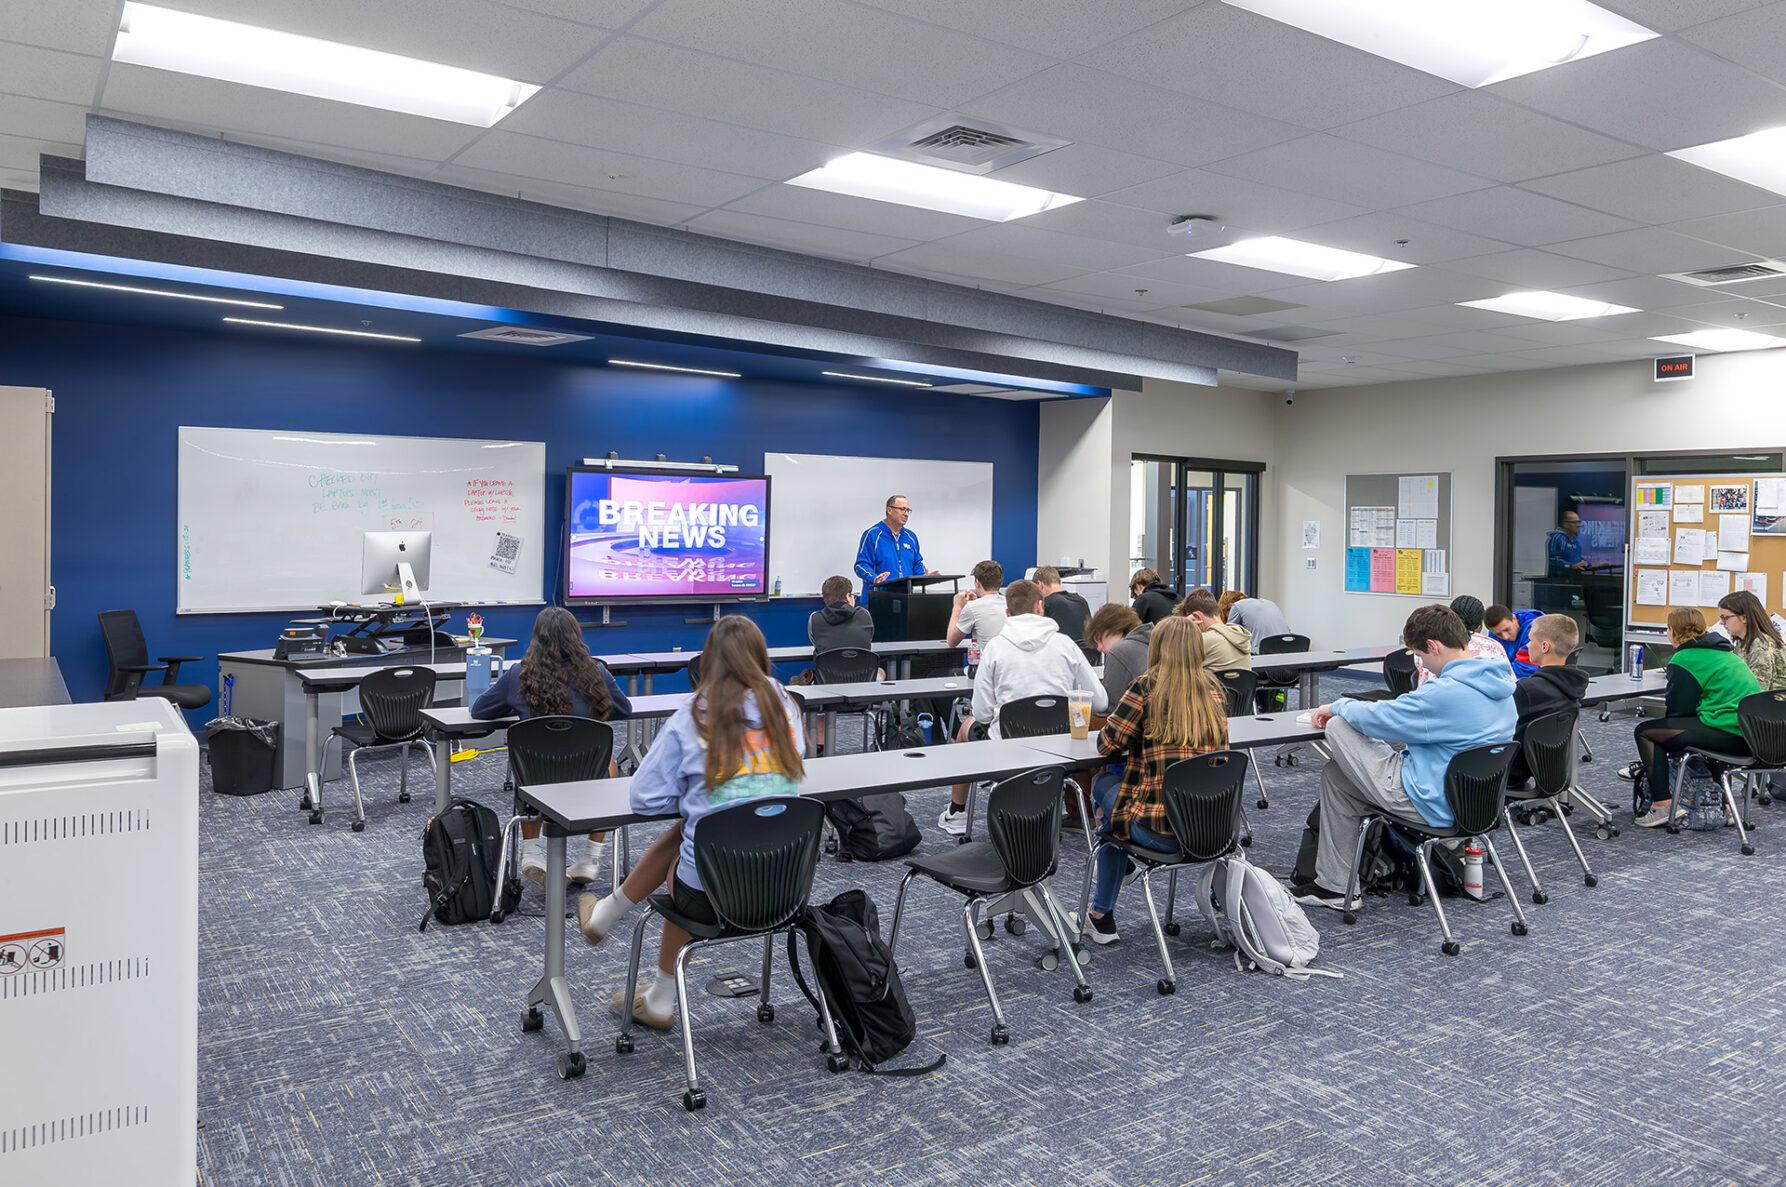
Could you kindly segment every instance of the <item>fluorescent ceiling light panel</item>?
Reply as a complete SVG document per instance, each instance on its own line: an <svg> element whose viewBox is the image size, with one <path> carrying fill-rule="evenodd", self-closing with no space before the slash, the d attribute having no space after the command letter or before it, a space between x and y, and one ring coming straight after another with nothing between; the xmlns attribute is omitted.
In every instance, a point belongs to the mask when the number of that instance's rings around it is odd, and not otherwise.
<svg viewBox="0 0 1786 1187"><path fill-rule="evenodd" d="M1008 221L1079 202L1081 198L1028 186L858 151L836 159L822 167L791 179L787 184L998 222Z"/></svg>
<svg viewBox="0 0 1786 1187"><path fill-rule="evenodd" d="M1231 244L1187 254L1192 258L1206 259L1324 281L1336 281L1408 269L1416 265L1328 247L1280 236L1245 239Z"/></svg>
<svg viewBox="0 0 1786 1187"><path fill-rule="evenodd" d="M1484 309L1524 317L1557 322L1618 315L1640 311L1635 308L1544 291L1526 291L1506 294L1496 298L1459 302L1460 306Z"/></svg>
<svg viewBox="0 0 1786 1187"><path fill-rule="evenodd" d="M1786 126L1761 130L1741 136L1669 152L1667 155L1695 165L1777 193L1786 194L1786 147Z"/></svg>
<svg viewBox="0 0 1786 1187"><path fill-rule="evenodd" d="M853 380L924 388L933 387L931 383L918 380L902 379L832 371L823 371L822 375L830 377Z"/></svg>
<svg viewBox="0 0 1786 1187"><path fill-rule="evenodd" d="M694 368L620 359L608 359L608 365L615 366L725 378L742 378L741 374L729 371Z"/></svg>
<svg viewBox="0 0 1786 1187"><path fill-rule="evenodd" d="M541 89L536 85L432 62L134 2L126 2L112 57L114 61L489 128Z"/></svg>
<svg viewBox="0 0 1786 1187"><path fill-rule="evenodd" d="M1224 0L1229 4L1471 88L1492 84L1652 39L1659 34L1585 0Z"/></svg>
<svg viewBox="0 0 1786 1187"><path fill-rule="evenodd" d="M1650 340L1686 346L1696 350L1711 352L1725 352L1763 349L1786 346L1786 339L1752 331L1733 329L1708 329L1684 334L1654 337Z"/></svg>
<svg viewBox="0 0 1786 1187"><path fill-rule="evenodd" d="M223 321L227 323L260 327L394 341L417 343L423 341L419 337L291 323L232 317L224 317Z"/></svg>
<svg viewBox="0 0 1786 1187"><path fill-rule="evenodd" d="M75 278L33 274L27 278L36 281L134 294L272 310L283 310L283 306L279 304L196 294L84 280Z"/></svg>

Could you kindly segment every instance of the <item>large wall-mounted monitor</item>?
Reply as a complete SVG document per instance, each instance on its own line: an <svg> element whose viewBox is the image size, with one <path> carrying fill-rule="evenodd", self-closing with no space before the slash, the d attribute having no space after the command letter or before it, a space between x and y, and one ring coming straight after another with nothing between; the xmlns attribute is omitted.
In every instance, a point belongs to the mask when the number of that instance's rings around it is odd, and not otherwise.
<svg viewBox="0 0 1786 1187"><path fill-rule="evenodd" d="M631 601L686 602L762 597L768 593L769 477L757 475L713 475L598 467L571 467L567 479L567 553L565 599L571 605Z"/></svg>

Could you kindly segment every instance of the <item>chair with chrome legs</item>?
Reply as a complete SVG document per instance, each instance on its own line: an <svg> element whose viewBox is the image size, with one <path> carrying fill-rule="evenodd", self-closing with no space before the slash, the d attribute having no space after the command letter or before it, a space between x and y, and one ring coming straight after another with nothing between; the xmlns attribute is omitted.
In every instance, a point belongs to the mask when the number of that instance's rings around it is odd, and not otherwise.
<svg viewBox="0 0 1786 1187"><path fill-rule="evenodd" d="M1302 699L1300 686L1305 673L1303 669L1277 669L1259 673L1260 686L1255 698L1260 712L1274 712L1287 708L1287 690L1293 687L1299 688L1299 703ZM1308 652L1312 645L1309 637L1297 634L1263 636L1259 641L1259 655L1298 654ZM1274 758L1274 765L1295 765L1299 743L1278 748ZM1312 705L1299 704L1299 709L1308 710Z"/></svg>
<svg viewBox="0 0 1786 1187"><path fill-rule="evenodd" d="M1009 1032L981 944L976 915L982 904L1018 893L1039 898L1039 909L1045 912L1060 946L1046 953L1042 962L1064 955L1075 979L1074 1002L1092 1001L1093 993L1086 980L1066 923L1048 885L1058 863L1062 815L1063 771L1053 767L1034 770L1003 780L988 795L986 829L989 840L957 846L934 857L907 859L908 871L899 885L888 947L896 949L906 894L912 880L920 874L965 897L961 915L968 942L967 967L978 968L995 1020L989 1037L995 1046L1009 1042Z"/></svg>
<svg viewBox="0 0 1786 1187"><path fill-rule="evenodd" d="M430 668L417 666L379 670L366 677L358 686L358 696L367 724L337 725L331 731L331 736L353 746L346 756L354 795L356 816L351 830L363 832L366 819L356 761L362 754L373 750L400 750L398 803L407 803L411 798L406 786L411 746L419 746L432 768L434 751L423 735L422 711L431 705L436 685L436 673ZM321 805L315 805L310 818L312 823L321 823Z"/></svg>
<svg viewBox="0 0 1786 1187"><path fill-rule="evenodd" d="M1585 793L1577 786L1574 760L1578 713L1575 709L1564 709L1533 720L1526 727L1522 745L1525 762L1533 777L1533 787L1525 789L1508 789L1507 798L1516 823L1532 824L1532 805L1542 805L1558 821L1582 870L1585 886L1596 887L1598 879L1591 869L1569 823L1562 797L1585 798ZM1519 839L1517 828L1510 824L1509 831L1517 843ZM1534 902L1544 902L1535 891Z"/></svg>
<svg viewBox="0 0 1786 1187"><path fill-rule="evenodd" d="M634 931L623 1001L624 1015L615 1043L617 1054L633 1053L633 1008L645 931L653 914L689 933L693 939L676 954L674 969L687 1083L682 1103L689 1112L705 1107L706 1095L699 1082L693 1047L686 972L687 962L697 948L759 938L764 942L757 1020L769 1025L776 1015L769 998L775 934L800 931L796 924L809 902L825 813L820 802L796 796L772 796L739 801L705 816L693 842L696 868L719 923L699 923L675 910L672 894L654 894ZM849 1067L839 1045L825 994L819 994L828 1071L835 1073Z"/></svg>
<svg viewBox="0 0 1786 1187"><path fill-rule="evenodd" d="M1528 923L1491 836L1506 820L1506 786L1508 770L1517 746L1508 742L1462 750L1452 757L1445 776L1443 793L1455 819L1452 827L1417 824L1400 817L1368 816L1361 822L1351 870L1344 896L1343 922L1355 924L1359 869L1370 824L1379 819L1420 839L1415 851L1425 897L1429 899L1443 932L1442 953L1456 956L1462 947L1454 938L1433 884L1430 862L1431 849L1442 840L1480 839L1505 889L1516 918L1510 929L1516 937L1528 934ZM1419 897L1410 897L1410 905L1418 905Z"/></svg>
<svg viewBox="0 0 1786 1187"><path fill-rule="evenodd" d="M1748 834L1757 827L1747 811L1755 773L1786 769L1786 691L1775 690L1749 694L1737 703L1739 731L1750 750L1748 756L1722 752L1706 747L1687 747L1685 756L1700 758L1710 768L1722 791L1727 814L1734 822L1738 834L1740 851L1746 857L1757 852ZM1687 762L1681 761L1675 780L1675 800L1677 804L1687 775ZM1744 774L1744 792L1739 803L1730 781L1731 774L1738 771ZM1671 824L1669 831L1678 831Z"/></svg>
<svg viewBox="0 0 1786 1187"><path fill-rule="evenodd" d="M506 730L509 772L506 790L529 786L607 778L615 741L612 726L594 719L567 715L550 715L525 719ZM525 818L517 809L504 827L496 883L503 890L490 917L491 924L500 923L522 894L516 848L519 826ZM616 867L615 886L623 879L624 855ZM621 845L625 846L625 828L620 829Z"/></svg>
<svg viewBox="0 0 1786 1187"><path fill-rule="evenodd" d="M866 648L835 648L816 653L814 657L814 683L818 685L862 683L877 680L882 660L877 654ZM873 749L875 741L872 720L879 703L871 699L840 703L824 710L823 716L826 733L827 753L835 754L839 752L836 734L837 719L840 714L861 715L864 719L864 750Z"/></svg>
<svg viewBox="0 0 1786 1187"><path fill-rule="evenodd" d="M1253 712L1259 682L1257 674L1247 669L1226 669L1215 673L1222 686L1226 702L1226 715L1230 717L1249 715ZM1254 764L1252 768L1259 794L1256 806L1262 810L1269 808L1269 799L1258 767ZM1242 808L1243 845L1251 845L1252 835Z"/></svg>
<svg viewBox="0 0 1786 1187"><path fill-rule="evenodd" d="M1067 734L1070 730L1067 697L1057 695L1044 695L1018 699L1005 705L999 711L997 724L1000 738L1019 739ZM1094 821L1087 789L1080 780L1068 776L1064 781L1064 787L1071 787L1077 798L1088 855L1095 846ZM959 840L965 844L972 840L972 825L978 789L977 784L970 784L967 805L967 831Z"/></svg>

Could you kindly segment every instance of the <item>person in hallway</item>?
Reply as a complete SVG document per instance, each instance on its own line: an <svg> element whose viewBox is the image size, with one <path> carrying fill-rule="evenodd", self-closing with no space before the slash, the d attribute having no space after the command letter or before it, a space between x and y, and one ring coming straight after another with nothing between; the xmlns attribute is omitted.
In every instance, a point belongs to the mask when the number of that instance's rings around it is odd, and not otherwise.
<svg viewBox="0 0 1786 1187"><path fill-rule="evenodd" d="M629 717L632 705L611 672L590 654L579 623L568 609L549 606L537 615L528 649L519 662L507 664L496 682L484 691L471 706L471 716L485 721L511 716L523 717L571 715L610 721ZM535 817L521 822L520 869L523 877L541 887L545 884L547 868L540 821ZM606 833L592 833L582 855L567 866L567 881L587 884L598 877Z"/></svg>
<svg viewBox="0 0 1786 1187"><path fill-rule="evenodd" d="M1589 678L1585 670L1566 662L1579 644L1579 627L1573 618L1562 614L1547 614L1536 620L1531 627L1529 649L1537 671L1516 682L1514 697L1518 716L1514 740L1523 744L1526 728L1532 721L1552 713L1579 708L1581 698L1587 690ZM1523 787L1533 776L1526 762L1523 746L1515 755L1509 771L1509 787ZM1497 646L1492 662L1502 663L1505 655Z"/></svg>
<svg viewBox="0 0 1786 1187"><path fill-rule="evenodd" d="M1311 724L1324 729L1332 760L1322 769L1314 881L1291 887L1298 902L1343 910L1357 905L1345 903L1360 823L1367 815L1380 815L1438 827L1450 827L1455 821L1444 793L1445 772L1453 756L1465 749L1512 740L1517 723L1513 675L1505 664L1472 656L1468 650L1469 635L1458 615L1443 604L1418 607L1403 625L1402 642L1435 676L1425 684L1393 700L1365 702L1344 698L1311 711Z"/></svg>
<svg viewBox="0 0 1786 1187"><path fill-rule="evenodd" d="M1591 566L1583 559L1580 538L1581 518L1576 507L1572 505L1564 509L1559 519L1557 528L1549 532L1547 539L1547 566L1551 577L1576 575L1585 571Z"/></svg>
<svg viewBox="0 0 1786 1187"><path fill-rule="evenodd" d="M1058 568L1044 565L1036 568L1032 578L1043 592L1043 614L1057 623L1061 633L1071 640L1083 640L1092 611L1085 598L1076 592L1065 589ZM1089 649L1086 657L1092 658Z"/></svg>
<svg viewBox="0 0 1786 1187"><path fill-rule="evenodd" d="M1537 669L1531 660L1528 647L1531 624L1543 615L1536 608L1515 612L1505 605L1495 604L1484 610L1484 623L1488 630L1500 643L1516 678L1529 676Z"/></svg>
<svg viewBox="0 0 1786 1187"><path fill-rule="evenodd" d="M1208 589L1198 589L1190 592L1175 610L1175 615L1188 618L1202 634L1201 645L1202 662L1209 671L1218 672L1237 669L1250 670L1255 649L1252 635L1245 627L1220 620L1217 598Z"/></svg>
<svg viewBox="0 0 1786 1187"><path fill-rule="evenodd" d="M1179 599L1171 588L1165 585L1156 571L1148 567L1133 572L1128 587L1132 597L1132 607L1143 623L1160 623L1171 617Z"/></svg>
<svg viewBox="0 0 1786 1187"><path fill-rule="evenodd" d="M925 569L917 536L908 526L912 510L905 495L893 495L887 499L884 520L871 526L862 534L854 570L863 583L864 592L882 583L913 576L933 574L937 571Z"/></svg>
<svg viewBox="0 0 1786 1187"><path fill-rule="evenodd" d="M1282 611L1276 603L1264 598L1254 597L1235 591L1227 591L1218 604L1218 616L1226 623L1246 629L1250 633L1252 653L1259 653L1262 640L1270 636L1290 634L1291 629Z"/></svg>

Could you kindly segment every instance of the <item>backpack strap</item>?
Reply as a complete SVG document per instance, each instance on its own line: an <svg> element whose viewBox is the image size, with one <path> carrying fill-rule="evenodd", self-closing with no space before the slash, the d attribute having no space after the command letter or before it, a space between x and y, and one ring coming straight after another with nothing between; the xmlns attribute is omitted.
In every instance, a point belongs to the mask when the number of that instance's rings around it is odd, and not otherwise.
<svg viewBox="0 0 1786 1187"><path fill-rule="evenodd" d="M429 922L437 910L449 901L469 882L471 876L468 871L457 883L450 887L444 889L432 899L423 914L418 926L418 932L425 932Z"/></svg>

